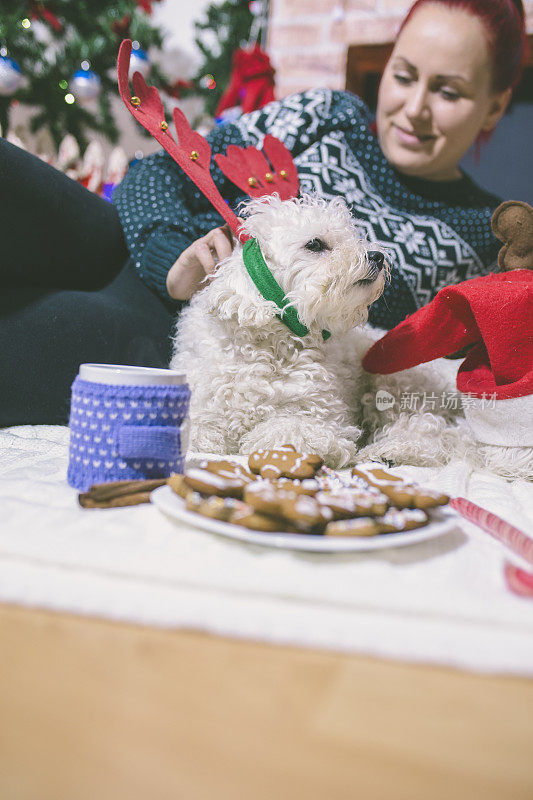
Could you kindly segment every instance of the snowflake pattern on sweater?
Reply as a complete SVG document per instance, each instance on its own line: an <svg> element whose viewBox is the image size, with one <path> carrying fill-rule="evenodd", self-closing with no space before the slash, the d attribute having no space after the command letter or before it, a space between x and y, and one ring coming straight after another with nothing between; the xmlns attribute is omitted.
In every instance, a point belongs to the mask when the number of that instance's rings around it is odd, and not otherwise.
<svg viewBox="0 0 533 800"><path fill-rule="evenodd" d="M313 192L325 198L344 197L357 223L362 236L388 253L392 266L391 279L382 296L370 309L370 322L380 327L391 328L419 307L429 302L443 286L487 273L495 265L499 244L491 233L490 218L500 199L481 189L467 176L449 183L430 182L401 175L387 162L370 127L372 117L361 99L347 93L318 89L294 95L266 106L214 131L209 137L213 153L224 152L228 144L261 146L265 134L270 133L283 141L293 155L299 173L301 192ZM179 169L165 153L141 161L114 194L137 269L161 294L161 280L184 247L221 222L221 218L185 177L177 174L169 180L170 172L179 173ZM157 211L163 208L165 214L153 218L145 198L147 217L143 225L137 216L135 223L141 230L131 228L131 215L125 216L133 199L127 185L137 181L138 191L146 194L163 179L166 189L164 199L174 198L177 204L173 219L182 219L181 226L172 220L172 209L158 196L149 204ZM213 163L212 173L219 189L234 208L242 198ZM177 184L179 190L170 195L168 186ZM165 171L157 181L154 173Z"/></svg>

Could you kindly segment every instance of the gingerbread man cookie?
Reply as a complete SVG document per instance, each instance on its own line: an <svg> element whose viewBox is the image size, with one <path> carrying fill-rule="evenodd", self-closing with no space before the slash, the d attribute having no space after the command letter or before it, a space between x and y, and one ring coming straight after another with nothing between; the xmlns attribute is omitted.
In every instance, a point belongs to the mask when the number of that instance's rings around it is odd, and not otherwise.
<svg viewBox="0 0 533 800"><path fill-rule="evenodd" d="M290 491L275 486L269 481L264 480L256 482L245 487L244 494L245 501L259 513L278 519L283 528L289 521L299 532L312 533L321 533L327 523L333 519L333 513L328 507L321 506L313 496Z"/></svg>
<svg viewBox="0 0 533 800"><path fill-rule="evenodd" d="M411 509L406 509L390 508L383 517L378 518L378 522L381 528L381 533L390 533L416 529L427 525L429 520L428 515L422 510L417 508Z"/></svg>
<svg viewBox="0 0 533 800"><path fill-rule="evenodd" d="M285 445L277 449L269 450L257 450L249 456L249 467L252 472L264 478L278 479L282 477L294 479L300 479L313 478L316 472L322 465L323 461L318 455L298 453L291 445Z"/></svg>
<svg viewBox="0 0 533 800"><path fill-rule="evenodd" d="M347 519L330 523L326 527L325 534L332 536L372 536L387 533L400 532L423 527L429 523L428 515L420 509L406 509L390 508L383 517L366 517Z"/></svg>
<svg viewBox="0 0 533 800"><path fill-rule="evenodd" d="M168 477L166 482L175 493L180 497L185 498L191 490L185 482L182 474L173 474Z"/></svg>
<svg viewBox="0 0 533 800"><path fill-rule="evenodd" d="M237 475L228 477L200 468L191 468L186 470L183 477L185 484L191 489L205 495L215 495L221 497L227 497L242 498L244 486L246 485L246 481L242 477Z"/></svg>
<svg viewBox="0 0 533 800"><path fill-rule="evenodd" d="M214 495L207 497L195 491L190 490L185 499L185 506L187 510L192 511L206 517L226 522L230 522L235 514L244 510L249 510L243 502L233 498L229 497L222 498Z"/></svg>
<svg viewBox="0 0 533 800"><path fill-rule="evenodd" d="M446 504L450 501L447 495L430 490L422 489L415 484L409 484L399 477L386 472L378 463L358 465L352 469L352 476L363 479L368 484L378 489L389 498L392 504L400 508L431 508Z"/></svg>
<svg viewBox="0 0 533 800"><path fill-rule="evenodd" d="M246 508L241 509L234 514L231 519L231 523L260 532L278 532L282 531L289 532L295 532L294 529L287 529L287 524L279 519L255 511L252 507L247 505Z"/></svg>
<svg viewBox="0 0 533 800"><path fill-rule="evenodd" d="M327 525L325 531L325 536L373 536L382 532L379 523L373 518L365 517L349 519L332 522Z"/></svg>
<svg viewBox="0 0 533 800"><path fill-rule="evenodd" d="M362 490L350 490L348 488L334 492L322 491L315 495L317 502L332 511L335 520L357 517L369 516L373 517L385 514L389 506L389 502L387 497L383 495L377 497L369 492Z"/></svg>
<svg viewBox="0 0 533 800"><path fill-rule="evenodd" d="M333 512L327 507L322 505L312 496L287 493L285 498L281 500L280 507L283 517L293 523L297 530L303 533L319 534L323 532L327 524L333 520Z"/></svg>
<svg viewBox="0 0 533 800"><path fill-rule="evenodd" d="M199 468L203 469L226 478L241 478L245 484L246 483L255 480L255 476L244 466L238 463L227 460L205 460L199 463Z"/></svg>
<svg viewBox="0 0 533 800"><path fill-rule="evenodd" d="M268 479L271 484L276 488L282 491L286 491L298 494L313 496L319 491L320 487L318 482L312 478L300 480L302 479L278 478L280 479Z"/></svg>

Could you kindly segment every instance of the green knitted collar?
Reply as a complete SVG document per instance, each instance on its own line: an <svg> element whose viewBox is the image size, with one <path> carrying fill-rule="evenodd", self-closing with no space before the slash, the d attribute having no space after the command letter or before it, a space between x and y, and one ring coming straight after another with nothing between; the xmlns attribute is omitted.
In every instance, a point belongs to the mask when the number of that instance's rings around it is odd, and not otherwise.
<svg viewBox="0 0 533 800"><path fill-rule="evenodd" d="M266 300L273 301L281 311L277 316L293 333L300 337L307 335L309 330L299 319L296 311L293 306L286 307L289 302L280 286L275 280L264 259L259 244L256 239L250 238L243 244L243 258L244 264L252 280L260 293ZM322 334L324 342L331 336L329 331L323 329Z"/></svg>

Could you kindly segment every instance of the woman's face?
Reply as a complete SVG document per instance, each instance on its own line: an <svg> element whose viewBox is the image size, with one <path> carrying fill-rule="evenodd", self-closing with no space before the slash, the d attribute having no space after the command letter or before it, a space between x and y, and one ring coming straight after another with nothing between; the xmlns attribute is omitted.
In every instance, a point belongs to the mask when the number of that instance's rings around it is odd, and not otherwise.
<svg viewBox="0 0 533 800"><path fill-rule="evenodd" d="M453 9L437 3L420 7L402 31L383 74L378 95L377 124L380 145L388 161L400 172L430 180L452 180L462 176L457 164L481 131L491 130L504 112L511 90L496 95L491 89L491 65L484 25L478 18L461 9Z"/></svg>

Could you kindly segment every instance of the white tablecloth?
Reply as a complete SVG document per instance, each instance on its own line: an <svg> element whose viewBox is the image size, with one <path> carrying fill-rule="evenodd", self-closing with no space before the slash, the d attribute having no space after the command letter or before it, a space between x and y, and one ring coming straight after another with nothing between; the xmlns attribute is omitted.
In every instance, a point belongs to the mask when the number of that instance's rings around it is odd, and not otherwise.
<svg viewBox="0 0 533 800"><path fill-rule="evenodd" d="M77 493L66 484L68 428L27 426L0 430L0 601L15 603L145 624L201 630L225 635L302 646L326 648L397 659L448 665L487 672L533 675L533 601L515 596L505 586L501 567L509 552L485 533L458 517L458 530L437 539L408 547L358 554L316 554L281 551L230 540L172 522L151 505L107 510L84 510L77 505ZM533 531L533 485L524 481L507 482L488 473L472 473L459 463L440 469L402 468L397 472L455 496L464 495L529 532Z"/></svg>

